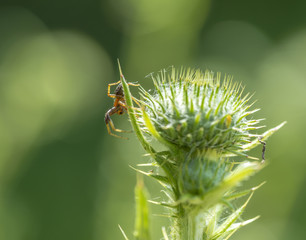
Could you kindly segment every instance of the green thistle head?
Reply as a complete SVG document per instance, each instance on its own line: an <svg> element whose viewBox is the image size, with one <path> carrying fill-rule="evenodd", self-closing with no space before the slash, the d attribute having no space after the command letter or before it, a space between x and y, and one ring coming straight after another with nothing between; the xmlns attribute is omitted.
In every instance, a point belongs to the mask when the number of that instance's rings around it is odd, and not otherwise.
<svg viewBox="0 0 306 240"><path fill-rule="evenodd" d="M230 153L236 153L243 152L245 144L249 144L253 138L259 135L250 134L249 131L262 127L257 125L261 119L257 120L251 119L249 121L248 116L260 109L249 111L252 104L249 104L249 93L242 97L243 89L242 84L233 83L231 77L225 77L222 84L220 80L220 74L215 75L211 71L202 72L199 70L183 70L177 71L173 68L169 74L164 71L152 78L156 89L152 96L142 88L143 103L145 107L143 119L142 127L143 131L155 137L160 141L168 146L185 150L187 152L197 149L197 152L208 154L228 155Z"/></svg>
<svg viewBox="0 0 306 240"><path fill-rule="evenodd" d="M172 224L171 239L183 239L216 240L227 239L239 228L251 222L257 218L244 221L240 221L240 217L253 193L258 187L238 192L236 187L260 170L263 165L259 162L255 162L248 159L244 161L236 161L230 157L240 155L251 158L244 153L260 144L285 124L285 122L259 135L250 132L263 127L257 125L262 119L254 119L251 115L259 109L251 110L253 103L249 103L250 98L249 94L243 95L243 88L241 84L233 83L231 77L225 77L221 83L221 74L214 75L211 71L202 72L198 70L182 69L178 71L173 68L170 72L162 71L154 77L152 76L155 88L152 94L141 88L142 100L134 99L129 90L129 85L126 81L119 66L127 110L134 130L143 147L154 160L149 164L144 164L163 170L156 173L139 170L138 171L157 180L164 186L169 198L168 202L154 202L169 208ZM167 150L155 149L144 135L152 137L166 146ZM233 200L249 195L247 201L238 209L231 208ZM139 108L133 108L133 100L143 107ZM165 231L164 236L168 239Z"/></svg>

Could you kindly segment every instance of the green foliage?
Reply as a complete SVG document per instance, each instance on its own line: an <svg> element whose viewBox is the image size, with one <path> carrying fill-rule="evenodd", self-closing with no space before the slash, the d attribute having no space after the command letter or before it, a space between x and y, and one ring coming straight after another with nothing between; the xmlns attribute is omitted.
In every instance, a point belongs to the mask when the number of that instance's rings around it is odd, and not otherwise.
<svg viewBox="0 0 306 240"><path fill-rule="evenodd" d="M263 127L256 125L262 120L249 117L259 109L251 110L253 103L249 104L249 93L243 97L241 84L233 83L232 79L228 77L221 83L219 74L215 77L209 70L204 73L199 70L183 70L177 71L173 68L169 74L164 70L156 77L152 77L155 87L155 92L151 95L141 87L142 103L141 109L134 108L131 94L127 83L120 69L121 78L131 123L140 142L144 148L156 163L158 174L136 170L162 183L169 201L163 202L152 202L164 206L169 210L171 223L170 231L167 236L163 228L164 239L183 240L216 240L227 239L242 226L254 221L257 217L245 221L241 221L241 215L254 192L258 187L237 192L236 188L244 181L264 167L264 162L254 161L245 153L259 144L284 125L284 123L261 134L255 134L250 132ZM166 147L166 151L156 151L146 138L157 140ZM234 208L235 199L249 195L245 203L240 207ZM247 160L239 161L231 157L240 155L245 156ZM142 212L139 208L139 199L137 205L138 212ZM141 232L138 224L136 232ZM145 212L147 207L143 205Z"/></svg>
<svg viewBox="0 0 306 240"><path fill-rule="evenodd" d="M135 227L135 231L134 235L137 240L149 240L151 239L150 235L149 224L149 212L148 199L148 195L147 191L144 186L142 175L138 174L140 175L137 175L137 184L135 188L136 208L136 216Z"/></svg>

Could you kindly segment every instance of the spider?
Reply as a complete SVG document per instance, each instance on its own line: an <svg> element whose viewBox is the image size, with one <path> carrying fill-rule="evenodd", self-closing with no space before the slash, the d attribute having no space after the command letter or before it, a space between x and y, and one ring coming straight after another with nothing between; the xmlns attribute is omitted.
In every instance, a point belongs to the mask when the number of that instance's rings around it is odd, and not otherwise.
<svg viewBox="0 0 306 240"><path fill-rule="evenodd" d="M118 82L114 83L108 84L108 96L115 99L114 102L113 107L106 112L105 117L105 123L109 134L115 137L126 139L128 138L122 137L111 132L111 129L117 132L131 132L129 131L123 130L115 128L110 116L114 115L112 114L117 114L121 115L126 111L128 107L126 104L124 96L123 87L120 80ZM118 84L114 92L114 94L111 94L110 91L111 86L117 85ZM139 84L129 83L128 84L128 85L133 86L139 86ZM138 101L133 97L131 98L139 105Z"/></svg>

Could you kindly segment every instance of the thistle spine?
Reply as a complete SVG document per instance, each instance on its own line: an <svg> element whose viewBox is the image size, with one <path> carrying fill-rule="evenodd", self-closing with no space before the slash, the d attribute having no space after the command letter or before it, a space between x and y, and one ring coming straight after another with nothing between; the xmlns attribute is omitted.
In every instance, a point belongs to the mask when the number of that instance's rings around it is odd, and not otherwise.
<svg viewBox="0 0 306 240"><path fill-rule="evenodd" d="M129 89L120 69L122 83L125 93L129 116L136 134L141 144L154 160L151 166L157 166L158 175L138 170L138 171L159 181L165 189L169 198L167 202L154 203L167 207L170 212L172 224L169 237L163 228L165 239L189 240L208 240L227 239L242 226L254 221L258 217L245 221L239 221L241 215L254 192L260 186L240 192L236 192L236 186L260 170L265 165L252 160L245 153L260 144L257 136L261 136L261 141L265 140L284 125L284 123L259 135L248 132L262 127L256 125L263 119L246 119L259 109L249 111L253 104L249 104L250 96L247 94L242 98L243 87L239 84L232 82L232 77L226 77L222 84L218 73L216 77L209 71L203 72L199 70L183 69L177 71L173 68L169 74L162 70L153 80L155 92L152 96L141 87L141 93L143 106L137 118L135 112L130 110L133 106ZM166 147L167 151L156 151L145 138L154 138ZM238 209L231 209L233 199L244 197L250 195L244 204ZM243 161L237 161L231 157L241 155L247 158ZM223 215L230 212L225 219Z"/></svg>

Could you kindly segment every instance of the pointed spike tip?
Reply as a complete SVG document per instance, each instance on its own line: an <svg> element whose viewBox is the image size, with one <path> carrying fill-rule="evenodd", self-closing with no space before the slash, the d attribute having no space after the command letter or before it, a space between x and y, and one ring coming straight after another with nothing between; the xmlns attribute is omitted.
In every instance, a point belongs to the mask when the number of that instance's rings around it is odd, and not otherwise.
<svg viewBox="0 0 306 240"><path fill-rule="evenodd" d="M119 58L117 58L118 68L119 68L120 78L124 78L123 77L122 69L120 63Z"/></svg>

